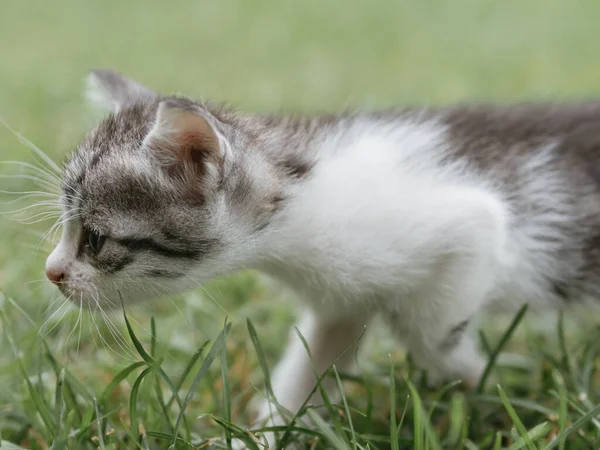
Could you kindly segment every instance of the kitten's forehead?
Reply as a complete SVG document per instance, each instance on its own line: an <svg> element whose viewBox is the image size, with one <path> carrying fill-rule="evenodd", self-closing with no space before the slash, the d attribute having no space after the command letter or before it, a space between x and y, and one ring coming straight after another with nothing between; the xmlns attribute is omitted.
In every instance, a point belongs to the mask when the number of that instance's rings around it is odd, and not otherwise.
<svg viewBox="0 0 600 450"><path fill-rule="evenodd" d="M102 159L108 157L118 151L122 157L133 153L139 148L142 141L151 129L157 109L157 102L134 104L106 117L96 128L91 131L71 156L65 167L65 178L77 184L81 183L81 178L86 176L87 172L91 171Z"/></svg>
<svg viewBox="0 0 600 450"><path fill-rule="evenodd" d="M66 164L63 173L63 184L67 206L89 214L105 215L114 210L156 212L164 190L158 189L156 177L152 176L152 165L143 151L141 144L151 128L156 113L157 103L139 103L123 109L116 114L112 114L105 118L85 139L77 148Z"/></svg>

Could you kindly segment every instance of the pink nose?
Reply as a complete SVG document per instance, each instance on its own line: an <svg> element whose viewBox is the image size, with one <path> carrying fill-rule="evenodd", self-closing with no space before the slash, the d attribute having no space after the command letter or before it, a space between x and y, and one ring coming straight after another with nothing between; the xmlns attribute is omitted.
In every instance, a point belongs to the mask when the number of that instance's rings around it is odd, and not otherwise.
<svg viewBox="0 0 600 450"><path fill-rule="evenodd" d="M63 281L65 275L63 271L48 268L46 271L47 278L54 284L58 284Z"/></svg>

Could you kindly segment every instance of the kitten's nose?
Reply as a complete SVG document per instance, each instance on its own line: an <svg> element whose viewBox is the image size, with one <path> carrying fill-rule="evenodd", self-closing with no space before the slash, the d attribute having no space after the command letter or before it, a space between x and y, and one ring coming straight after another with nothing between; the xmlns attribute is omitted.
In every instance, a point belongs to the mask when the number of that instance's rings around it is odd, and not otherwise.
<svg viewBox="0 0 600 450"><path fill-rule="evenodd" d="M57 284L58 284L64 280L65 274L63 271L50 268L46 268L46 273L47 277L52 283Z"/></svg>

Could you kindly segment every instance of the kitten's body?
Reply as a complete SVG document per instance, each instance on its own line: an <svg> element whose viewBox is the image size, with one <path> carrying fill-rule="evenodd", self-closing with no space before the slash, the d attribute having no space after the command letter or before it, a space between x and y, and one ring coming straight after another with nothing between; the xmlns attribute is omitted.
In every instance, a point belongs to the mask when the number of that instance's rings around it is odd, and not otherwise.
<svg viewBox="0 0 600 450"><path fill-rule="evenodd" d="M49 274L68 294L105 307L120 292L127 303L143 297L148 285L164 293L189 288L212 277L246 267L262 270L291 285L309 306L300 327L311 348L319 372L335 361L340 369L352 362L352 352L348 352L373 314L383 314L393 330L408 346L418 363L434 372L476 383L484 365L465 329L484 310L513 310L526 301L540 309L599 299L600 287L600 104L559 107L460 107L431 110L409 110L308 118L264 117L215 108L180 99L163 99L113 72L97 72L94 79L117 109L78 149L65 168L66 209L75 213L67 224L63 237L47 264ZM300 340L294 338L272 381L278 402L292 411L298 408L314 386L314 373Z"/></svg>

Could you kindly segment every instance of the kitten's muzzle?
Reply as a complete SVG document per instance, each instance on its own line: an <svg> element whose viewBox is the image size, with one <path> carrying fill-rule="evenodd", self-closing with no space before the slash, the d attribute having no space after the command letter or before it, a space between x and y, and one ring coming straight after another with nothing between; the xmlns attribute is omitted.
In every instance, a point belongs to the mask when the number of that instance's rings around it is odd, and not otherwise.
<svg viewBox="0 0 600 450"><path fill-rule="evenodd" d="M54 284L60 287L64 285L67 277L71 260L64 244L59 243L47 258L45 266L46 277Z"/></svg>

